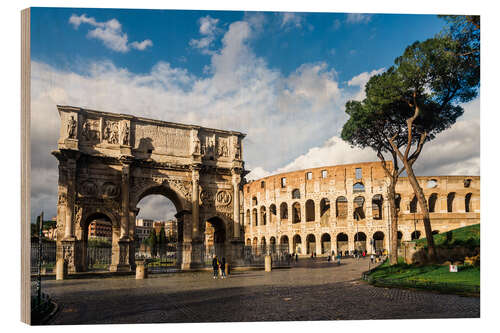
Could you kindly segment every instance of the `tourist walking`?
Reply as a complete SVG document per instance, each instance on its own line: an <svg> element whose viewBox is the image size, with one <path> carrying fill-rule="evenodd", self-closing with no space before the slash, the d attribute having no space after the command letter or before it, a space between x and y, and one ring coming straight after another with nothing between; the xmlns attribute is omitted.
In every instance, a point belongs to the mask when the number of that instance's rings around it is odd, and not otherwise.
<svg viewBox="0 0 500 333"><path fill-rule="evenodd" d="M339 266L341 263L341 255L340 252L337 256L337 261Z"/></svg>
<svg viewBox="0 0 500 333"><path fill-rule="evenodd" d="M371 263L374 263L374 257L373 252L370 257Z"/></svg>
<svg viewBox="0 0 500 333"><path fill-rule="evenodd" d="M222 257L222 259L220 265L221 273L221 277L222 279L226 278L225 267L226 269L226 262L225 257Z"/></svg>
<svg viewBox="0 0 500 333"><path fill-rule="evenodd" d="M213 278L216 279L217 279L219 267L219 263L217 258L215 254L213 257L212 263L213 269Z"/></svg>
<svg viewBox="0 0 500 333"><path fill-rule="evenodd" d="M295 257L295 261L298 262L298 255L296 252Z"/></svg>

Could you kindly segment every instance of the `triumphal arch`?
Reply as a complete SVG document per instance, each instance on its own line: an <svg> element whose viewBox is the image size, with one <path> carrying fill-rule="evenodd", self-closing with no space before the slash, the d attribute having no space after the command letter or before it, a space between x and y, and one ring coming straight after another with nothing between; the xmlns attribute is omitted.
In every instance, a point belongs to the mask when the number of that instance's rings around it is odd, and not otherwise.
<svg viewBox="0 0 500 333"><path fill-rule="evenodd" d="M129 271L135 268L135 250L133 245L138 202L147 195L160 194L170 199L176 207L180 233L178 244L179 261L182 269L194 268L203 265L206 224L215 229L217 233L216 239L228 261L235 265L241 261L243 254L243 232L240 223L240 188L245 172L242 157L242 145L243 133L168 122L120 114L90 110L69 106L57 106L61 121L58 149L51 153L59 160L59 170L57 216L57 257L66 260L70 272L86 271L86 252L89 222L98 218L105 218L112 223L112 244L111 271Z"/></svg>

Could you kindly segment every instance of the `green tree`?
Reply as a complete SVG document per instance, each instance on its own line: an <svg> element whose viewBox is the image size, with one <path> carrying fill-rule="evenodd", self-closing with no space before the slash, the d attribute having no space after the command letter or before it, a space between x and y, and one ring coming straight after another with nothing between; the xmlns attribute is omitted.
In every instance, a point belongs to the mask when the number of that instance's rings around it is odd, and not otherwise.
<svg viewBox="0 0 500 333"><path fill-rule="evenodd" d="M147 240L147 244L148 244L151 250L151 255L154 257L158 256L157 255L157 237L156 232L154 228L152 228L149 236Z"/></svg>
<svg viewBox="0 0 500 333"><path fill-rule="evenodd" d="M479 85L479 77L477 73L478 64L471 62L471 58L463 56L460 51L461 45L448 36L429 39L423 42L417 42L406 48L403 54L395 60L395 65L381 75L371 78L367 85L367 102L370 112L377 112L383 121L389 122L394 132L393 136L384 137L392 148L385 151L394 152L404 168L397 172L405 171L418 201L422 214L428 246L428 254L431 261L435 261L435 248L432 235L431 223L426 199L413 171L413 167L420 155L425 144L435 138L437 134L453 125L458 117L464 113L459 104L469 101L477 96L477 89ZM404 138L403 142L397 141Z"/></svg>
<svg viewBox="0 0 500 333"><path fill-rule="evenodd" d="M158 241L160 256L164 256L165 255L167 242L166 235L164 228L163 226L160 230L158 237Z"/></svg>
<svg viewBox="0 0 500 333"><path fill-rule="evenodd" d="M390 248L389 259L391 264L397 264L397 246L398 216L395 201L396 193L395 188L399 177L404 170L404 166L400 169L397 154L390 141L400 150L406 143L406 134L400 130L404 127L407 118L411 115L409 107L397 99L394 94L396 90L391 86L393 82L394 68L380 75L371 78L365 87L366 97L362 102L356 101L350 101L346 103L346 112L350 117L344 125L341 134L342 139L354 146L362 148L368 147L373 149L382 163L383 169L389 180L388 193L389 210L391 223L390 232ZM392 159L392 165L387 163L384 154L389 154Z"/></svg>

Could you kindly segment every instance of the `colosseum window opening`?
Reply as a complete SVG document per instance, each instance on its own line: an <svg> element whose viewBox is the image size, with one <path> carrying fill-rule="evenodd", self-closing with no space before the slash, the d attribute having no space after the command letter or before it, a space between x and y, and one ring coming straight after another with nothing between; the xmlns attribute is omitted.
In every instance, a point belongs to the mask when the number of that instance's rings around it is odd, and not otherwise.
<svg viewBox="0 0 500 333"><path fill-rule="evenodd" d="M363 183L359 182L353 185L353 192L356 193L364 192L365 190L365 185L364 187Z"/></svg>
<svg viewBox="0 0 500 333"><path fill-rule="evenodd" d="M329 234L328 233L324 233L321 237L321 253L324 254L329 254L331 250L331 238Z"/></svg>
<svg viewBox="0 0 500 333"><path fill-rule="evenodd" d="M382 211L383 203L383 199L382 195L378 194L372 198L372 213L373 219L380 220L382 219L383 215L383 209Z"/></svg>
<svg viewBox="0 0 500 333"><path fill-rule="evenodd" d="M252 212L252 214L253 222L254 226L258 226L257 214L257 210L255 207Z"/></svg>
<svg viewBox="0 0 500 333"><path fill-rule="evenodd" d="M288 220L288 208L287 203L283 202L280 206L280 219L283 220Z"/></svg>
<svg viewBox="0 0 500 333"><path fill-rule="evenodd" d="M323 198L320 202L320 216L323 217L327 212L329 215L330 207L330 203L329 199L325 198Z"/></svg>
<svg viewBox="0 0 500 333"><path fill-rule="evenodd" d="M300 223L301 221L301 217L300 204L297 202L295 202L292 206L292 223Z"/></svg>
<svg viewBox="0 0 500 333"><path fill-rule="evenodd" d="M385 236L383 232L379 231L378 231L373 234L373 243L375 251L384 249L384 240Z"/></svg>
<svg viewBox="0 0 500 333"><path fill-rule="evenodd" d="M307 172L306 175L306 179L308 180L312 180L312 172Z"/></svg>
<svg viewBox="0 0 500 333"><path fill-rule="evenodd" d="M246 224L249 225L250 225L250 210L248 209L246 213Z"/></svg>
<svg viewBox="0 0 500 333"><path fill-rule="evenodd" d="M396 193L395 198L395 204L396 210L400 210L401 199L401 195L398 193Z"/></svg>
<svg viewBox="0 0 500 333"><path fill-rule="evenodd" d="M353 218L356 220L361 220L365 218L364 205L365 200L364 197L360 196L356 197L353 202L354 206Z"/></svg>
<svg viewBox="0 0 500 333"><path fill-rule="evenodd" d="M360 168L356 168L355 171L355 175L356 179L362 179L362 169Z"/></svg>
<svg viewBox="0 0 500 333"><path fill-rule="evenodd" d="M347 208L348 203L347 199L343 196L341 196L337 198L336 203L336 217L341 218L346 218L347 216L348 206Z"/></svg>
<svg viewBox="0 0 500 333"><path fill-rule="evenodd" d="M452 192L448 194L447 199L447 211L449 212L453 212L454 210L454 206L455 192Z"/></svg>
<svg viewBox="0 0 500 333"><path fill-rule="evenodd" d="M413 197L410 203L410 213L416 213L417 211L417 207L418 201L416 197L417 196L413 196Z"/></svg>
<svg viewBox="0 0 500 333"><path fill-rule="evenodd" d="M261 184L261 188L265 188L265 181L261 181L260 186Z"/></svg>
<svg viewBox="0 0 500 333"><path fill-rule="evenodd" d="M252 199L252 205L255 206L256 206L258 202L257 203L257 199L258 198L254 197Z"/></svg>
<svg viewBox="0 0 500 333"><path fill-rule="evenodd" d="M464 186L465 188L469 188L472 180L470 179L465 179L464 182Z"/></svg>
<svg viewBox="0 0 500 333"><path fill-rule="evenodd" d="M300 190L298 189L294 189L292 192L292 199L300 199Z"/></svg>
<svg viewBox="0 0 500 333"><path fill-rule="evenodd" d="M281 178L281 187L284 188L286 187L286 177L282 177L284 178Z"/></svg>
<svg viewBox="0 0 500 333"><path fill-rule="evenodd" d="M328 174L327 170L322 170L321 173L322 178L327 178Z"/></svg>
<svg viewBox="0 0 500 333"><path fill-rule="evenodd" d="M269 208L269 223L271 224L275 223L276 219L277 212L276 205L272 204Z"/></svg>
<svg viewBox="0 0 500 333"><path fill-rule="evenodd" d="M429 211L431 213L435 212L435 207L437 200L437 193L432 193L430 196L428 201Z"/></svg>
<svg viewBox="0 0 500 333"><path fill-rule="evenodd" d="M311 222L315 221L315 208L314 201L310 199L306 201L306 222Z"/></svg>
<svg viewBox="0 0 500 333"><path fill-rule="evenodd" d="M411 236L411 240L416 240L420 238L421 234L421 232L417 230L417 231L412 232Z"/></svg>
<svg viewBox="0 0 500 333"><path fill-rule="evenodd" d="M306 238L306 248L307 254L311 254L316 252L316 240L314 235L313 234L309 234Z"/></svg>
<svg viewBox="0 0 500 333"><path fill-rule="evenodd" d="M266 225L267 221L265 220L267 219L266 212L266 207L264 206L263 205L260 209L261 225Z"/></svg>
<svg viewBox="0 0 500 333"><path fill-rule="evenodd" d="M437 187L438 183L436 179L431 179L427 181L426 186L426 187L430 189L433 188Z"/></svg>
<svg viewBox="0 0 500 333"><path fill-rule="evenodd" d="M472 193L467 193L465 197L465 212L471 212L471 201Z"/></svg>

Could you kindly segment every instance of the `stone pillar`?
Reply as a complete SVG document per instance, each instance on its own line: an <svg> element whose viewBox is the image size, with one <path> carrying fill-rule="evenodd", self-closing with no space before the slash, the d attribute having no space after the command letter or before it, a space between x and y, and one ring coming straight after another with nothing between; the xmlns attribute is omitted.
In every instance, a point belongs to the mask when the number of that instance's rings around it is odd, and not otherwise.
<svg viewBox="0 0 500 333"><path fill-rule="evenodd" d="M321 234L319 237L316 235L315 234L316 240L316 250L315 250L317 255L321 255L322 253L322 249Z"/></svg>
<svg viewBox="0 0 500 333"><path fill-rule="evenodd" d="M267 272L271 272L272 268L272 259L270 255L266 255L265 258L265 271Z"/></svg>
<svg viewBox="0 0 500 333"><path fill-rule="evenodd" d="M68 270L68 265L66 261L62 258L59 258L56 263L56 280L62 280L66 279Z"/></svg>
<svg viewBox="0 0 500 333"><path fill-rule="evenodd" d="M65 211L66 215L65 222L65 231L64 240L75 240L74 233L74 225L73 221L74 209L74 203L76 195L76 187L75 183L76 171L76 159L68 159L66 163L66 186L67 190L66 199L66 207Z"/></svg>
<svg viewBox="0 0 500 333"><path fill-rule="evenodd" d="M240 238L240 195L239 186L241 178L240 175L233 170L232 178L233 190L233 217L234 223L233 232L233 236L236 240Z"/></svg>
<svg viewBox="0 0 500 333"><path fill-rule="evenodd" d="M130 216L129 203L129 183L130 165L125 163L122 167L122 180L121 184L122 202L122 211L120 225L120 240L129 240L129 220Z"/></svg>
<svg viewBox="0 0 500 333"><path fill-rule="evenodd" d="M143 279L147 278L147 265L144 259L139 261L137 261L136 270L136 279Z"/></svg>
<svg viewBox="0 0 500 333"><path fill-rule="evenodd" d="M196 167L192 169L192 240L199 240L199 223L200 225L199 216L199 168Z"/></svg>

